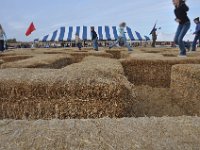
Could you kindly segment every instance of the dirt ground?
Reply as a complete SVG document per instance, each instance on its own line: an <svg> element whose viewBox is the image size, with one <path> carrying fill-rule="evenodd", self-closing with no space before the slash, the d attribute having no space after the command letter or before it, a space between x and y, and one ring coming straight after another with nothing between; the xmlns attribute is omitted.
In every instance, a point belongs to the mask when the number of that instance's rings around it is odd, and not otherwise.
<svg viewBox="0 0 200 150"><path fill-rule="evenodd" d="M42 120L32 121L26 121L4 120L0 121L0 149L3 150L7 149L12 150L60 150L64 149L69 150L136 150L159 150L163 149L168 150L196 150L200 149L200 118L196 117L176 117L172 118L168 117L158 118L147 118L138 118L108 119L109 118L93 120L56 120L46 121Z"/></svg>

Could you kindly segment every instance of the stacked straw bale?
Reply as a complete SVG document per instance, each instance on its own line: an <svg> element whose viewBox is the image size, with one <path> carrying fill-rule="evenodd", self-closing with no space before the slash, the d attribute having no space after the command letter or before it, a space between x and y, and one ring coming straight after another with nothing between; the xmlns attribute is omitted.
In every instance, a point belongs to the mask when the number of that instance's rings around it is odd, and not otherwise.
<svg viewBox="0 0 200 150"><path fill-rule="evenodd" d="M121 51L119 50L106 50L106 53L109 53L113 55L113 58L118 59L122 58L121 57Z"/></svg>
<svg viewBox="0 0 200 150"><path fill-rule="evenodd" d="M33 56L27 55L12 55L14 56L10 55L6 56L6 55L1 58L4 62L12 62L26 59L30 58Z"/></svg>
<svg viewBox="0 0 200 150"><path fill-rule="evenodd" d="M0 65L4 63L4 62L1 58L0 61Z"/></svg>
<svg viewBox="0 0 200 150"><path fill-rule="evenodd" d="M173 102L174 100L180 107L184 109L185 115L200 115L200 65L174 65L172 69L172 80L171 85Z"/></svg>
<svg viewBox="0 0 200 150"><path fill-rule="evenodd" d="M153 88L149 86L136 86L135 89L136 98L137 100L133 107L135 112L135 116L139 117L150 116L160 117L165 116L180 116L185 115L184 112L181 107L174 102L171 97L171 92L170 88Z"/></svg>
<svg viewBox="0 0 200 150"><path fill-rule="evenodd" d="M94 57L88 57L83 60L83 62L71 65L59 70L28 69L6 69L0 70L0 95L1 99L0 106L0 118L7 118L22 119L23 117L33 119L68 118L88 118L103 117L107 116L112 117L117 117L132 116L133 114L132 105L135 99L134 90L134 86L128 81L124 75L123 69L120 63L116 60L106 58Z"/></svg>
<svg viewBox="0 0 200 150"><path fill-rule="evenodd" d="M1 67L4 68L51 68L58 69L64 67L73 63L73 59L70 55L64 54L66 55L60 54L46 54L44 55L36 55L28 59L21 60L13 62L4 63Z"/></svg>
<svg viewBox="0 0 200 150"><path fill-rule="evenodd" d="M113 55L111 54L105 53L107 52L103 52L97 51L99 52L92 51L94 52L87 51L89 52L81 51L74 51L76 52L72 51L68 51L70 52L65 52L70 55L74 58L74 59L76 63L79 62L81 62L85 57L92 56L100 57L109 58L113 58Z"/></svg>
<svg viewBox="0 0 200 150"><path fill-rule="evenodd" d="M182 58L164 57L160 55L156 54L135 54L130 57L131 58L121 60L121 62L124 68L125 73L128 78L128 80L136 85L148 85L152 87L163 87L168 88L170 87L171 77L171 69L173 65L180 64L199 64L200 62L200 58L185 58L187 59Z"/></svg>
<svg viewBox="0 0 200 150"><path fill-rule="evenodd" d="M177 150L198 150L200 146L200 117L184 117L152 117L113 119L106 118L102 119L76 120L77 119L61 120L54 119L52 120L38 120L34 121L20 120L22 121L14 120L1 120L0 123L0 149L33 149L64 150L62 149L71 150L79 150L77 149L86 150L159 150L163 149L170 150L174 149Z"/></svg>

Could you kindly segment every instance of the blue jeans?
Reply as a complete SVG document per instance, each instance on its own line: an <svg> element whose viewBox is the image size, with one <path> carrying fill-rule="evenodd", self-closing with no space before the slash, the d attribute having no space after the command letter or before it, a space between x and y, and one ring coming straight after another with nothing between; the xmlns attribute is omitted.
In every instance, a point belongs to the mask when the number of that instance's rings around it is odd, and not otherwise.
<svg viewBox="0 0 200 150"><path fill-rule="evenodd" d="M185 46L188 47L184 44L183 39L184 37L188 31L190 27L190 22L188 22L184 24L179 24L179 25L176 32L175 36L174 41L178 46L179 44L180 54L181 55L186 55L186 51Z"/></svg>
<svg viewBox="0 0 200 150"><path fill-rule="evenodd" d="M93 40L92 39L93 45L94 50L98 51L98 38L97 38Z"/></svg>
<svg viewBox="0 0 200 150"><path fill-rule="evenodd" d="M119 45L121 41L126 47L127 47L129 51L133 51L132 50L126 39L127 38L122 37L118 37L117 41L112 45L109 47L111 48L117 45L118 43Z"/></svg>
<svg viewBox="0 0 200 150"><path fill-rule="evenodd" d="M196 51L196 46L198 39L200 43L200 35L196 35L193 42L192 47L192 51Z"/></svg>
<svg viewBox="0 0 200 150"><path fill-rule="evenodd" d="M0 51L4 51L4 40L0 40Z"/></svg>
<svg viewBox="0 0 200 150"><path fill-rule="evenodd" d="M82 43L77 43L77 47L78 47L80 51L82 47Z"/></svg>

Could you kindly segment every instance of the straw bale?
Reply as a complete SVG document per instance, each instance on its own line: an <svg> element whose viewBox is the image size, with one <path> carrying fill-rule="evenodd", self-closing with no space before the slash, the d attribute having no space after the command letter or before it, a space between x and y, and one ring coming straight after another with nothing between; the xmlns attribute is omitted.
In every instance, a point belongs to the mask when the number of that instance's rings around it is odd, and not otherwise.
<svg viewBox="0 0 200 150"><path fill-rule="evenodd" d="M160 47L154 48L150 47L146 47L144 48L140 48L140 51L144 53L160 54L168 52L173 53L175 52L177 55L178 53L179 52L177 48L165 47Z"/></svg>
<svg viewBox="0 0 200 150"><path fill-rule="evenodd" d="M45 55L35 55L35 56L28 59L21 60L13 62L4 63L2 66L2 68L53 68L58 69L64 67L73 63L73 59L70 55L64 54L66 55L59 54L55 54L49 55L51 54L47 54Z"/></svg>
<svg viewBox="0 0 200 150"><path fill-rule="evenodd" d="M45 54L67 54L64 52L60 52L55 51L51 52L42 52Z"/></svg>
<svg viewBox="0 0 200 150"><path fill-rule="evenodd" d="M65 51L68 51L63 49L57 48L51 48L53 49L49 48L50 49L44 48L39 48L35 49L15 49L7 51L6 50L4 54L1 55L28 55L43 54L65 54Z"/></svg>
<svg viewBox="0 0 200 150"><path fill-rule="evenodd" d="M0 121L0 149L42 149L55 150L53 149L62 150L64 149L71 150L81 149L86 150L96 150L100 149L113 150L136 150L134 149L151 150L164 149L169 150L173 149L180 150L197 150L200 146L200 117L164 117L160 118L150 117L152 118L145 117L143 118L134 118L112 119L106 118L102 119L82 120L53 120L47 121L43 120L31 121L24 120L20 121L12 120L4 120Z"/></svg>
<svg viewBox="0 0 200 150"><path fill-rule="evenodd" d="M5 51L2 55L10 56L9 55L11 56L16 55L30 55L34 53L35 51L36 50L26 49L11 49L13 50Z"/></svg>
<svg viewBox="0 0 200 150"><path fill-rule="evenodd" d="M196 57L184 58L165 57L161 55L157 54L146 54L140 53L142 54L132 54L129 58L121 60L125 73L125 74L128 78L128 80L136 85L148 85L154 87L163 87L168 88L170 87L171 77L171 69L173 65L180 64L199 64L200 62L200 58Z"/></svg>
<svg viewBox="0 0 200 150"><path fill-rule="evenodd" d="M174 101L182 108L183 108L186 115L200 115L200 71L200 65L174 65L172 69L172 78L171 85L173 100Z"/></svg>
<svg viewBox="0 0 200 150"><path fill-rule="evenodd" d="M109 53L113 55L113 58L118 59L122 58L121 57L121 51L119 50L106 50L106 53Z"/></svg>
<svg viewBox="0 0 200 150"><path fill-rule="evenodd" d="M107 58L113 58L113 55L111 54L109 54L105 52L97 51L98 52L94 51L87 51L89 52L82 51L84 52L80 51L68 51L70 52L65 52L70 55L74 58L75 62L81 62L85 57L90 56L102 57Z"/></svg>
<svg viewBox="0 0 200 150"><path fill-rule="evenodd" d="M59 70L26 69L8 69L0 70L0 95L1 99L0 108L0 118L14 118L20 119L24 117L32 119L45 118L43 119L60 118L88 118L103 117L107 116L112 117L117 117L132 116L134 112L131 106L134 102L134 86L128 81L124 75L123 69L120 63L116 60L98 57L88 57L83 60L83 62L71 65Z"/></svg>
<svg viewBox="0 0 200 150"><path fill-rule="evenodd" d="M28 55L30 56L26 55L10 55L12 56L8 55L9 56L6 55L0 58L5 62L12 62L21 60L30 58L33 56Z"/></svg>
<svg viewBox="0 0 200 150"><path fill-rule="evenodd" d="M180 106L175 103L172 99L171 95L171 91L170 88L153 88L149 86L135 86L136 101L133 106L135 112L135 116L139 117L150 116L162 117L163 116L180 116L185 115L184 112Z"/></svg>
<svg viewBox="0 0 200 150"><path fill-rule="evenodd" d="M4 62L1 58L0 61L0 65L4 63Z"/></svg>

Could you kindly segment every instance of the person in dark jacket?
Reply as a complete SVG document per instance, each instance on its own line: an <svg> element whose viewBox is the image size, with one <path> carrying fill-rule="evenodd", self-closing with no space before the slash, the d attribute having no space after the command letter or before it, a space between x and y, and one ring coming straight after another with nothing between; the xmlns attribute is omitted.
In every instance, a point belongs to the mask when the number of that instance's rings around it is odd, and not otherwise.
<svg viewBox="0 0 200 150"><path fill-rule="evenodd" d="M184 47L188 47L190 46L186 46L183 41L184 36L185 36L188 31L190 27L190 20L187 15L188 10L189 12L189 7L186 5L185 0L173 0L173 5L174 3L175 8L174 12L176 17L175 21L178 23L179 23L175 36L174 41L178 46L179 44L180 53L179 57L187 57L186 54L186 48Z"/></svg>
<svg viewBox="0 0 200 150"><path fill-rule="evenodd" d="M93 46L94 50L98 51L98 38L97 34L94 29L94 27L91 27L91 36L93 44Z"/></svg>
<svg viewBox="0 0 200 150"><path fill-rule="evenodd" d="M156 47L157 33L156 34L157 29L155 28L152 32L152 38L153 42L152 43L152 47Z"/></svg>
<svg viewBox="0 0 200 150"><path fill-rule="evenodd" d="M5 37L6 37L5 33L0 23L0 52L3 52L5 49L5 43L4 40L5 42Z"/></svg>
<svg viewBox="0 0 200 150"><path fill-rule="evenodd" d="M200 22L199 17L197 18L195 18L194 21L196 25L196 29L194 33L192 33L196 35L195 36L192 46L192 51L196 51L196 46L198 39L200 44Z"/></svg>
<svg viewBox="0 0 200 150"><path fill-rule="evenodd" d="M82 47L82 40L80 38L78 33L76 33L75 36L75 41L76 45L79 49L80 51Z"/></svg>

